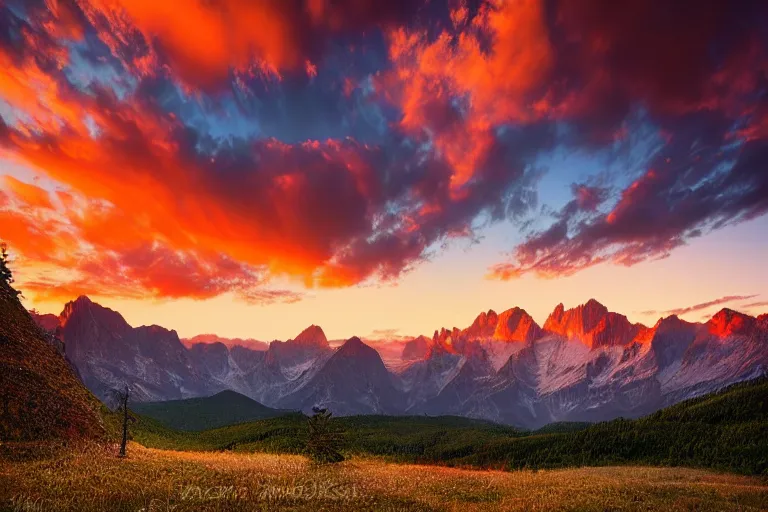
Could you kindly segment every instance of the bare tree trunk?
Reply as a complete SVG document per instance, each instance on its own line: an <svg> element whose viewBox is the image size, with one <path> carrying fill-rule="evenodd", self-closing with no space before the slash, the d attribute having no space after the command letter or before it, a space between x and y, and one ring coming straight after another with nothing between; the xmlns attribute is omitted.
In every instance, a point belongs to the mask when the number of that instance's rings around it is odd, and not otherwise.
<svg viewBox="0 0 768 512"><path fill-rule="evenodd" d="M123 426L122 439L121 443L119 457L126 457L126 450L128 431L128 425L129 417L127 404L128 406L129 391L127 387L122 397L123 419Z"/></svg>

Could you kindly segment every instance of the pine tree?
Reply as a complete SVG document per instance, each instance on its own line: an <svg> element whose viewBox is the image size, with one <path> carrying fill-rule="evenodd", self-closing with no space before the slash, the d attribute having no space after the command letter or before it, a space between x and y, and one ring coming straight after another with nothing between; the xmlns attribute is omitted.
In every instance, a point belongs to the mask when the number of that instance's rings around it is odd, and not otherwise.
<svg viewBox="0 0 768 512"><path fill-rule="evenodd" d="M11 272L7 265L8 259L7 244L3 242L4 243L0 243L0 281L6 284L10 285L13 281L12 273Z"/></svg>
<svg viewBox="0 0 768 512"><path fill-rule="evenodd" d="M313 415L308 420L308 436L306 450L310 457L315 461L321 463L335 463L343 461L344 457L339 451L341 446L342 436L341 432L334 430L330 422L332 414L328 409L313 407Z"/></svg>
<svg viewBox="0 0 768 512"><path fill-rule="evenodd" d="M21 294L11 286L14 281L12 273L9 267L8 268L9 257L7 245L4 241L0 245L0 289L11 293L15 296Z"/></svg>

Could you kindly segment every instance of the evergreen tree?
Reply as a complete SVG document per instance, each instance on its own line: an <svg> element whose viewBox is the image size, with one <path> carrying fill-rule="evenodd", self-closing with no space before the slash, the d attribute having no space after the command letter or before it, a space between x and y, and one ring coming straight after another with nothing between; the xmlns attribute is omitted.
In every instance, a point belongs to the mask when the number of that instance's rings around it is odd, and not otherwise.
<svg viewBox="0 0 768 512"><path fill-rule="evenodd" d="M8 266L9 256L6 243L1 241L0 246L0 288L15 295L20 295L20 292L17 291L11 286L14 281L12 273Z"/></svg>
<svg viewBox="0 0 768 512"><path fill-rule="evenodd" d="M334 430L331 424L331 412L326 409L322 408L313 407L313 414L308 420L308 436L306 450L310 457L315 461L321 463L335 463L343 461L344 457L339 451L341 446L342 436L341 432Z"/></svg>
<svg viewBox="0 0 768 512"><path fill-rule="evenodd" d="M0 243L0 282L10 286L13 282L12 272L10 270L7 265L8 259L7 244L3 242L4 243Z"/></svg>

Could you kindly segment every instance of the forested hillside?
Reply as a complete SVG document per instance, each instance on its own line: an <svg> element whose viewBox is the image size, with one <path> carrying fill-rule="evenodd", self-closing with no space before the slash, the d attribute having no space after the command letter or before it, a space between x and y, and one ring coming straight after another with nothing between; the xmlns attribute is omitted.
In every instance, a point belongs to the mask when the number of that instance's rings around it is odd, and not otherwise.
<svg viewBox="0 0 768 512"><path fill-rule="evenodd" d="M768 423L765 418L768 405L768 378L761 379L732 386L718 393L687 401L638 420L617 420L595 424L554 424L537 431L523 431L486 422L455 417L424 417L357 416L334 419L335 427L344 432L345 448L348 453L389 457L394 460L424 463L509 469L631 464L706 467L752 474L768 474ZM177 449L253 451L297 453L302 451L306 417L295 414L272 419L240 424L197 433L173 431L148 418L141 418L135 429L135 439L146 446Z"/></svg>

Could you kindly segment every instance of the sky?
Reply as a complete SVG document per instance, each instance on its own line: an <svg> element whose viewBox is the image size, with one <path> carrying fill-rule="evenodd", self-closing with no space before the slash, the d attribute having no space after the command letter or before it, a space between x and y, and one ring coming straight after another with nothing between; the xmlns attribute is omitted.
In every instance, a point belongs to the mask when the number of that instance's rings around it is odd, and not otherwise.
<svg viewBox="0 0 768 512"><path fill-rule="evenodd" d="M428 334L441 327L467 327L480 311L523 307L541 324L559 302L570 308L594 298L635 321L651 324L670 314L701 322L724 306L757 315L768 310L768 5L762 2L630 0L618 3L591 0L278 0L6 0L0 3L0 240L8 244L13 272L27 307L58 314L66 302L82 295L121 312L132 325L157 324L176 329L183 338L203 333L267 340L291 338L309 324L321 325L330 339Z"/></svg>

